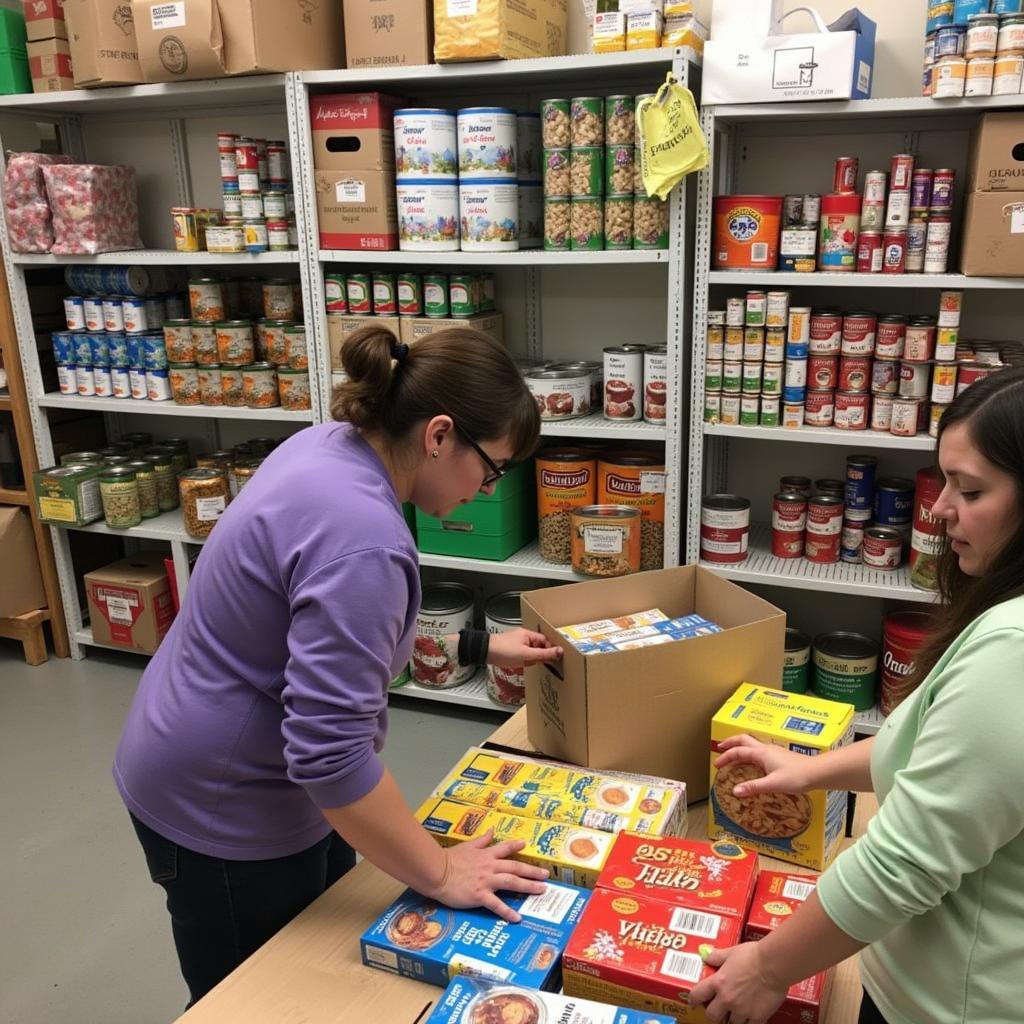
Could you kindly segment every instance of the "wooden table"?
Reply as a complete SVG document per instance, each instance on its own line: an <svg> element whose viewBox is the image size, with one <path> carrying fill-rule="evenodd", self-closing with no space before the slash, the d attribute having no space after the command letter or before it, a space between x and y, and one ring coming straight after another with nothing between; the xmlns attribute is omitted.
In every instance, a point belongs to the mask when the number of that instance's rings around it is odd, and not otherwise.
<svg viewBox="0 0 1024 1024"><path fill-rule="evenodd" d="M413 1024L425 1016L443 990L363 966L360 958L359 937L403 890L403 886L364 860L268 942L179 1020L186 1024L386 1024ZM861 990L855 957L838 966L822 1024L856 1024ZM491 735L485 745L529 752L523 709ZM707 837L707 804L702 802L690 808L688 835L696 839ZM860 836L876 806L871 799L860 798L853 831ZM792 871L801 870L770 858L760 857L762 868Z"/></svg>

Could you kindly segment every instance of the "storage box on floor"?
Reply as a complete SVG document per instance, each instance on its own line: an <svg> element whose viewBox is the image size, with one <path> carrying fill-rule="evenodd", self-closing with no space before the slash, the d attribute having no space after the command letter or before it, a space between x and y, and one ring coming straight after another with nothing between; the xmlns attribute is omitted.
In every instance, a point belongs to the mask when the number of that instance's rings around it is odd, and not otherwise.
<svg viewBox="0 0 1024 1024"><path fill-rule="evenodd" d="M142 75L147 83L223 77L230 75L344 67L344 53L341 0L321 0L316 4L282 3L278 0L176 0L170 4L159 0L131 0Z"/></svg>
<svg viewBox="0 0 1024 1024"><path fill-rule="evenodd" d="M547 755L590 767L640 772L685 781L691 801L704 799L709 793L708 743L711 719L740 683L747 681L778 687L782 679L785 614L762 599L700 567L689 566L526 593L522 597L523 627L543 632L566 653L557 665L527 667L526 684L530 743ZM656 607L672 618L696 613L722 627L722 632L634 650L584 656L556 632L560 626L618 616Z"/></svg>
<svg viewBox="0 0 1024 1024"><path fill-rule="evenodd" d="M87 574L84 578L93 637L96 642L151 654L156 651L175 616L168 576L160 552L143 552Z"/></svg>
<svg viewBox="0 0 1024 1024"><path fill-rule="evenodd" d="M965 211L961 270L967 276L1024 276L1024 113L983 114L975 131L969 164L969 191Z"/></svg>
<svg viewBox="0 0 1024 1024"><path fill-rule="evenodd" d="M344 26L348 68L374 68L404 65L424 65L432 62L433 28L433 0L344 0Z"/></svg>
<svg viewBox="0 0 1024 1024"><path fill-rule="evenodd" d="M568 0L439 0L434 1L434 58L438 63L516 58L530 58L565 55L567 42Z"/></svg>

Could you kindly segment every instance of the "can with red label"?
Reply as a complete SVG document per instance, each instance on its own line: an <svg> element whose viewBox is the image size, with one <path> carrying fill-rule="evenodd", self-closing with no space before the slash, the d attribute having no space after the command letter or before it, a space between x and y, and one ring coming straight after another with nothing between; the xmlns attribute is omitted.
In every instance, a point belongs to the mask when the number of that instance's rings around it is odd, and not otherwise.
<svg viewBox="0 0 1024 1024"><path fill-rule="evenodd" d="M834 420L834 389L808 390L805 397L804 423L809 426L816 427L832 427Z"/></svg>
<svg viewBox="0 0 1024 1024"><path fill-rule="evenodd" d="M989 376L1002 367L985 365L971 360L958 361L958 376L956 394L959 395L971 385Z"/></svg>
<svg viewBox="0 0 1024 1024"><path fill-rule="evenodd" d="M900 397L907 398L926 398L929 392L930 366L926 363L909 363L905 361L901 363L899 393Z"/></svg>
<svg viewBox="0 0 1024 1024"><path fill-rule="evenodd" d="M869 418L870 396L866 391L854 393L843 391L838 391L835 397L835 403L834 426L839 429L852 430L860 430L867 429Z"/></svg>
<svg viewBox="0 0 1024 1024"><path fill-rule="evenodd" d="M904 362L919 363L926 363L934 357L937 328L934 318L926 317L916 317L910 320L906 330L903 358Z"/></svg>
<svg viewBox="0 0 1024 1024"><path fill-rule="evenodd" d="M897 190L909 191L911 187L914 167L914 156L910 154L897 154L892 156L890 168L890 186L892 190Z"/></svg>
<svg viewBox="0 0 1024 1024"><path fill-rule="evenodd" d="M915 479L913 507L913 522L909 560L911 572L910 583L917 588L930 591L938 591L937 562L945 543L945 522L931 512L944 487L944 478L938 467L926 467L918 470Z"/></svg>
<svg viewBox="0 0 1024 1024"><path fill-rule="evenodd" d="M906 264L907 228L891 227L886 228L883 242L883 261L882 272L888 274L900 274L905 273Z"/></svg>
<svg viewBox="0 0 1024 1024"><path fill-rule="evenodd" d="M857 257L857 273L878 273L882 271L883 237L880 232L870 231L859 234Z"/></svg>
<svg viewBox="0 0 1024 1024"><path fill-rule="evenodd" d="M931 402L944 405L952 402L956 394L957 374L958 368L956 363L937 364L933 365L931 396Z"/></svg>
<svg viewBox="0 0 1024 1024"><path fill-rule="evenodd" d="M839 359L838 376L838 387L840 391L851 393L867 392L872 378L872 361L870 357L864 356L844 356Z"/></svg>
<svg viewBox="0 0 1024 1024"><path fill-rule="evenodd" d="M857 157L847 156L841 156L836 159L835 166L833 192L848 195L857 193L857 185L859 162Z"/></svg>
<svg viewBox="0 0 1024 1024"><path fill-rule="evenodd" d="M871 377L871 392L875 395L897 395L899 385L899 365L898 361L877 359L873 362Z"/></svg>
<svg viewBox="0 0 1024 1024"><path fill-rule="evenodd" d="M818 563L833 563L838 562L843 522L843 499L830 495L812 497L808 502L806 532L804 546L804 556L810 561Z"/></svg>
<svg viewBox="0 0 1024 1024"><path fill-rule="evenodd" d="M902 562L903 538L899 531L886 527L873 526L865 529L862 548L862 560L865 565L875 569L886 570L896 570Z"/></svg>
<svg viewBox="0 0 1024 1024"><path fill-rule="evenodd" d="M881 664L880 708L882 715L889 715L912 691L914 685L910 682L913 672L915 658L925 644L933 627L933 622L929 613L920 611L898 611L887 614L883 621L883 652Z"/></svg>
<svg viewBox="0 0 1024 1024"><path fill-rule="evenodd" d="M815 355L808 356L807 380L809 387L813 389L835 389L838 381L838 368L839 358L833 355Z"/></svg>
<svg viewBox="0 0 1024 1024"><path fill-rule="evenodd" d="M740 496L728 494L716 494L703 497L701 506L700 556L702 560L717 564L729 564L745 561L748 551L750 516L750 501Z"/></svg>
<svg viewBox="0 0 1024 1024"><path fill-rule="evenodd" d="M915 398L896 397L893 402L890 429L890 433L895 436L909 437L914 436L918 433L924 408L923 400Z"/></svg>
<svg viewBox="0 0 1024 1024"><path fill-rule="evenodd" d="M903 358L906 331L908 321L906 317L895 315L891 315L878 318L876 332L875 357L882 359L899 359Z"/></svg>
<svg viewBox="0 0 1024 1024"><path fill-rule="evenodd" d="M924 269L927 233L928 224L924 217L912 214L907 230L907 247L905 269L907 273L922 273Z"/></svg>
<svg viewBox="0 0 1024 1024"><path fill-rule="evenodd" d="M953 205L955 182L955 171L951 169L937 169L934 176L931 200L931 210L937 211L951 212Z"/></svg>
<svg viewBox="0 0 1024 1024"><path fill-rule="evenodd" d="M929 209L931 205L932 187L935 172L929 169L916 169L913 173L911 184L911 209L924 211Z"/></svg>
<svg viewBox="0 0 1024 1024"><path fill-rule="evenodd" d="M868 171L865 178L861 217L861 231L881 232L884 227L887 186L887 174L882 171Z"/></svg>
<svg viewBox="0 0 1024 1024"><path fill-rule="evenodd" d="M772 530L772 553L778 558L794 558L801 557L803 553L807 510L807 498L798 492L780 492L775 495L773 501Z"/></svg>
<svg viewBox="0 0 1024 1024"><path fill-rule="evenodd" d="M894 396L886 394L877 394L873 396L871 414L871 430L881 432L889 432L891 427L893 409L894 405Z"/></svg>
<svg viewBox="0 0 1024 1024"><path fill-rule="evenodd" d="M872 355L875 350L877 319L874 313L857 311L847 314L843 320L841 350L844 355Z"/></svg>
<svg viewBox="0 0 1024 1024"><path fill-rule="evenodd" d="M813 354L835 355L840 353L842 341L843 315L837 311L827 310L820 310L812 313L809 320L809 352ZM793 341L791 329L790 341Z"/></svg>

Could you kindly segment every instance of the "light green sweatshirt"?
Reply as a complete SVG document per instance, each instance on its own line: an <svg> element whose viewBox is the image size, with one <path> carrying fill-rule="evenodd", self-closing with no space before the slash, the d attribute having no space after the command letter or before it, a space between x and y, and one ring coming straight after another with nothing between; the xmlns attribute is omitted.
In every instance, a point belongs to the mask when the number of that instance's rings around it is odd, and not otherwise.
<svg viewBox="0 0 1024 1024"><path fill-rule="evenodd" d="M826 913L842 931L870 946L862 952L862 981L889 1024L1009 1024L1024 1021L1024 596L1004 602L980 616L953 643L921 685L888 719L876 739L870 770L881 807L862 838L821 877L817 890Z"/></svg>

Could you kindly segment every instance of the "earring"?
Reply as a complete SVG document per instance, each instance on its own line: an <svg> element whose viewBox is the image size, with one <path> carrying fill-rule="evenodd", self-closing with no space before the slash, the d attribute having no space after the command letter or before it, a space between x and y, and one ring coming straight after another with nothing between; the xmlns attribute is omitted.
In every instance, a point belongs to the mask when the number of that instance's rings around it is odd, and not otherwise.
<svg viewBox="0 0 1024 1024"><path fill-rule="evenodd" d="M439 451L436 449L431 452L431 457L435 459L439 458Z"/></svg>

